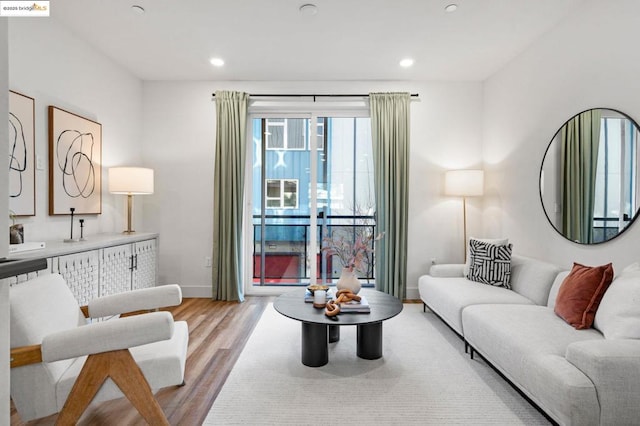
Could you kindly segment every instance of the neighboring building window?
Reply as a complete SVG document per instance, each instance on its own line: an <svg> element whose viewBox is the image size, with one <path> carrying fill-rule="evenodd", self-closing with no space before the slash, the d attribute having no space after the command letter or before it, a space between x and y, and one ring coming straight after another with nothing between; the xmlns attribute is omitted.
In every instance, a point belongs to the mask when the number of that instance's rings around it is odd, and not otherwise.
<svg viewBox="0 0 640 426"><path fill-rule="evenodd" d="M325 131L326 130L325 121L328 119L324 117L318 117L317 120L317 149L320 151L324 151Z"/></svg>
<svg viewBox="0 0 640 426"><path fill-rule="evenodd" d="M275 118L266 119L266 148L269 150L304 150L306 147L306 120L297 119Z"/></svg>
<svg viewBox="0 0 640 426"><path fill-rule="evenodd" d="M298 180L290 179L266 179L266 208L283 209L298 209Z"/></svg>

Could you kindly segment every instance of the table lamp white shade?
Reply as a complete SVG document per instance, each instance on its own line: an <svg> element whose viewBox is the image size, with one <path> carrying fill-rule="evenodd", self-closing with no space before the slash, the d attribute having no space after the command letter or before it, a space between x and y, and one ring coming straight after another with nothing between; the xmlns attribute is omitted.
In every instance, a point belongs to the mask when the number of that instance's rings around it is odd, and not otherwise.
<svg viewBox="0 0 640 426"><path fill-rule="evenodd" d="M446 172L445 179L445 195L468 197L471 196L483 196L484 180L484 170L452 170Z"/></svg>
<svg viewBox="0 0 640 426"><path fill-rule="evenodd" d="M108 179L109 192L113 194L122 194L127 195L127 229L123 232L129 234L136 232L132 230L132 215L133 195L144 195L153 194L154 190L154 173L153 169L136 167L113 167L109 169L109 181Z"/></svg>
<svg viewBox="0 0 640 426"><path fill-rule="evenodd" d="M150 194L154 193L154 173L153 169L136 167L113 167L109 169L109 192L113 194L137 195Z"/></svg>
<svg viewBox="0 0 640 426"><path fill-rule="evenodd" d="M467 262L467 250L466 246L467 242L466 203L466 197L479 196L483 196L484 182L484 170L452 170L445 173L445 194L452 196L459 196L463 197L463 237L464 261Z"/></svg>

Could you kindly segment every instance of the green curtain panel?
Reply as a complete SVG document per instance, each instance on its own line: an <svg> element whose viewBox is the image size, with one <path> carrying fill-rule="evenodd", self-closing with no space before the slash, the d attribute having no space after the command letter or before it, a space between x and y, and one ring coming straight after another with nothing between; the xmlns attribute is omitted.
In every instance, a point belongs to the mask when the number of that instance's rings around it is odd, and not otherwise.
<svg viewBox="0 0 640 426"><path fill-rule="evenodd" d="M242 232L245 161L246 151L246 132L249 95L245 93L218 90L215 94L216 106L216 137L214 183L214 218L213 233L212 292L214 300L237 301L244 301L242 265Z"/></svg>
<svg viewBox="0 0 640 426"><path fill-rule="evenodd" d="M408 190L410 131L410 93L373 93L369 95L372 130L377 228L385 233L384 238L376 243L376 288L401 299L406 297L407 254Z"/></svg>
<svg viewBox="0 0 640 426"><path fill-rule="evenodd" d="M562 217L563 234L570 240L580 243L593 243L593 224L595 197L596 176L600 135L601 115L600 110L590 110L579 114L562 127L561 135L562 200L563 204Z"/></svg>

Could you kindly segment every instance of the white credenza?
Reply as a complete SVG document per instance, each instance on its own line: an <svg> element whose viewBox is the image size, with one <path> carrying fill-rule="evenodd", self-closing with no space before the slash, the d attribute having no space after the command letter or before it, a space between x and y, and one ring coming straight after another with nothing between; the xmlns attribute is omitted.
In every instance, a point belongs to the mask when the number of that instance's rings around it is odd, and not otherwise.
<svg viewBox="0 0 640 426"><path fill-rule="evenodd" d="M43 273L61 273L80 305L86 305L89 301L98 297L119 293L141 288L155 287L157 278L157 264L158 234L150 233L136 233L131 235L123 234L100 234L87 237L86 241L67 243L60 241L46 242L46 247L42 249L11 254L8 258L46 258L48 266L46 270L14 277L8 279L10 285L16 285Z"/></svg>

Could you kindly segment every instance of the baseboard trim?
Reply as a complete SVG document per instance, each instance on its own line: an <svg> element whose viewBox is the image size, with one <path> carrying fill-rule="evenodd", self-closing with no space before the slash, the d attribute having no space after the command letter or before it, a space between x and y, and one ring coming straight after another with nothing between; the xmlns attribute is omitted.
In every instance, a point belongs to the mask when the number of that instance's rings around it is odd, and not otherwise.
<svg viewBox="0 0 640 426"><path fill-rule="evenodd" d="M417 287L409 287L407 288L406 289L406 294L405 298L409 300L421 299L420 298L419 292Z"/></svg>

